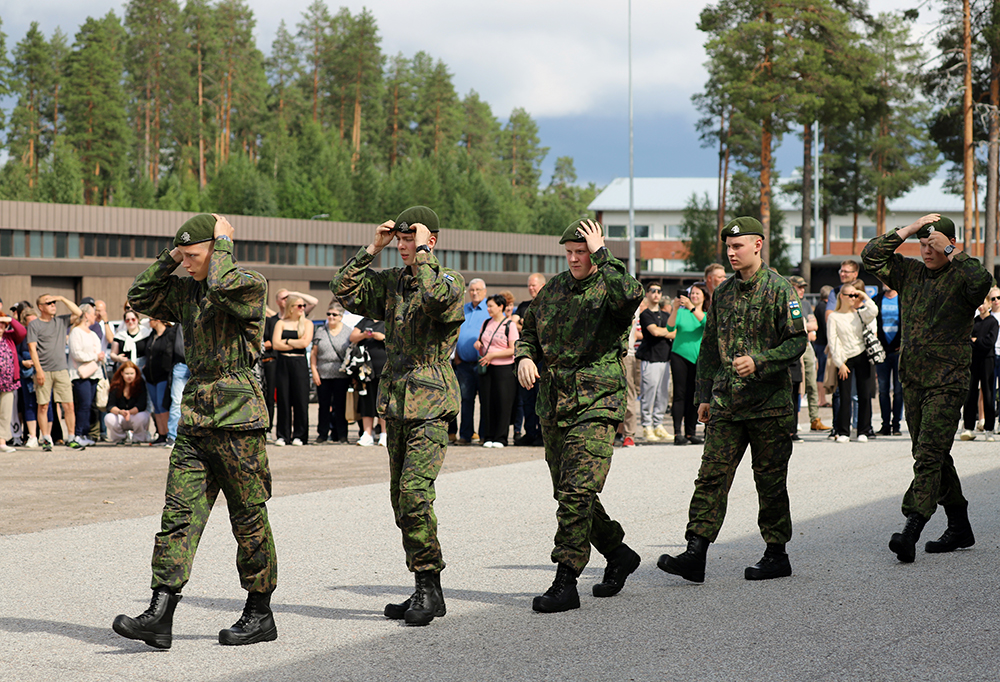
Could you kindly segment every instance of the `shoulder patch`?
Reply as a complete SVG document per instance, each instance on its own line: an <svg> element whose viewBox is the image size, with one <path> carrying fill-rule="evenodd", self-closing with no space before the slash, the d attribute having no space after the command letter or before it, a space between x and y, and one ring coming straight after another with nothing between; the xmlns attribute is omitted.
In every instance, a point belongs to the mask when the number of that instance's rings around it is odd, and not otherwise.
<svg viewBox="0 0 1000 682"><path fill-rule="evenodd" d="M789 308L792 319L797 319L801 318L801 310L799 305L797 301L789 301Z"/></svg>
<svg viewBox="0 0 1000 682"><path fill-rule="evenodd" d="M451 275L446 273L442 276L450 281L455 281L455 277L454 277Z"/></svg>

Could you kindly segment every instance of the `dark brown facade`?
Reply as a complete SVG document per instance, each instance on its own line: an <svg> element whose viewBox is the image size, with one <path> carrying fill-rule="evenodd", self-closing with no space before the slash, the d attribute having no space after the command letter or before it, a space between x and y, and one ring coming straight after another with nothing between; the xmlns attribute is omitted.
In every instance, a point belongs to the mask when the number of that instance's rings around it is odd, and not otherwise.
<svg viewBox="0 0 1000 682"><path fill-rule="evenodd" d="M118 317L124 304L126 291L134 278L164 249L169 247L178 227L193 214L171 211L0 201L0 294L6 308L20 300L33 301L42 293L60 294L78 302L84 295L105 300L112 317ZM334 271L359 248L370 243L375 226L366 224L259 217L229 216L235 230L236 253L241 262L265 275L273 291L285 288L311 294L324 306L329 299L328 283ZM519 301L527 296L526 279L537 270L549 276L565 269L564 249L553 236L442 229L435 252L446 265L462 272L467 281L476 277L484 279L491 294L508 288ZM389 267L401 264L394 249L384 250L378 266ZM617 257L627 259L628 243L612 242L608 246Z"/></svg>

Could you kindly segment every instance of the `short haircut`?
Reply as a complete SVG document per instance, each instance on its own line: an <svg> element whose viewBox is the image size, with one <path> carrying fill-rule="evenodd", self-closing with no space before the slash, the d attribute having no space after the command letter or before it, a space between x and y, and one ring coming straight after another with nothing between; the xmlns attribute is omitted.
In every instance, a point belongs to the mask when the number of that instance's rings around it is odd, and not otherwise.
<svg viewBox="0 0 1000 682"><path fill-rule="evenodd" d="M471 280L470 280L468 284L468 288L471 288L473 284L478 283L482 284L485 289L486 285L486 284L484 280L480 278L475 278Z"/></svg>
<svg viewBox="0 0 1000 682"><path fill-rule="evenodd" d="M840 263L841 268L848 267L855 272L860 272L860 266L856 261L848 259Z"/></svg>
<svg viewBox="0 0 1000 682"><path fill-rule="evenodd" d="M723 265L716 263L712 263L705 267L704 275L706 279L710 273L719 270L726 271Z"/></svg>

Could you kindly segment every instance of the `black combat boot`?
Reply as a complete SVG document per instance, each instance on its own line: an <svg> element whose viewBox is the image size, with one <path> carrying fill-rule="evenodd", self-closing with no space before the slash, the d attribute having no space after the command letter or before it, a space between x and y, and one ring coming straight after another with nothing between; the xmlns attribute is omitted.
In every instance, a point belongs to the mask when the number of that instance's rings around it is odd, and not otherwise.
<svg viewBox="0 0 1000 682"><path fill-rule="evenodd" d="M894 533L891 537L889 544L890 550L896 553L898 560L902 562L909 563L913 562L915 558L915 545L927 520L915 513L911 513L907 518L902 533Z"/></svg>
<svg viewBox="0 0 1000 682"><path fill-rule="evenodd" d="M792 571L788 557L786 553L784 544L768 543L762 559L756 564L745 569L745 580L764 580L792 576Z"/></svg>
<svg viewBox="0 0 1000 682"><path fill-rule="evenodd" d="M606 557L608 562L601 582L593 586L593 595L600 598L613 596L620 592L624 585L628 576L636 570L641 562L640 555L623 543Z"/></svg>
<svg viewBox="0 0 1000 682"><path fill-rule="evenodd" d="M685 552L675 557L665 554L660 557L657 563L658 567L665 572L680 576L687 580L698 583L704 582L706 559L709 542L706 538L692 534L688 540L688 546Z"/></svg>
<svg viewBox="0 0 1000 682"><path fill-rule="evenodd" d="M951 552L957 549L971 547L976 543L967 513L968 501L961 504L944 506L948 521L948 525L942 536L938 540L926 542L925 549L926 553L938 553Z"/></svg>
<svg viewBox="0 0 1000 682"><path fill-rule="evenodd" d="M577 575L574 568L559 562L555 579L550 587L544 594L533 599L532 607L534 611L548 613L562 612L579 608L580 604L577 588Z"/></svg>
<svg viewBox="0 0 1000 682"><path fill-rule="evenodd" d="M273 641L277 639L277 631L270 605L271 593L251 592L248 596L242 615L236 623L229 629L224 629L219 632L219 643L225 645L246 645L266 641Z"/></svg>
<svg viewBox="0 0 1000 682"><path fill-rule="evenodd" d="M444 616L446 611L440 580L440 572L430 571L415 572L415 590L409 601L409 606L405 611L403 617L407 624L420 626L429 624L435 617Z"/></svg>
<svg viewBox="0 0 1000 682"><path fill-rule="evenodd" d="M140 640L153 647L163 649L170 649L172 642L172 619L177 603L181 598L181 594L175 594L164 588L160 588L153 591L152 599L149 607L145 612L134 618L123 615L118 615L113 622L113 628L116 633L130 639Z"/></svg>

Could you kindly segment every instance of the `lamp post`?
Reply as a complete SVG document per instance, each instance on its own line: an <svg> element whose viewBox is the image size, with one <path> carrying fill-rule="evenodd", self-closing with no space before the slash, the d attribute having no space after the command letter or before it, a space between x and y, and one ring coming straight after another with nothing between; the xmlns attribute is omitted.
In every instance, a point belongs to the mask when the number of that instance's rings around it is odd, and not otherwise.
<svg viewBox="0 0 1000 682"><path fill-rule="evenodd" d="M633 277L637 277L634 218L634 145L633 122L633 96L632 73L632 43L631 20L631 0L628 1L628 94L629 101L629 220L628 227L629 249L629 272Z"/></svg>

